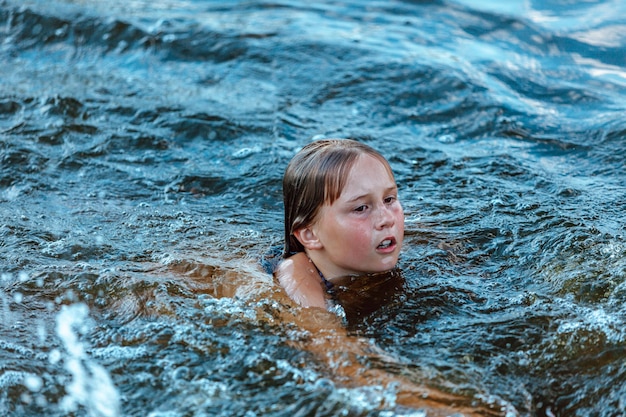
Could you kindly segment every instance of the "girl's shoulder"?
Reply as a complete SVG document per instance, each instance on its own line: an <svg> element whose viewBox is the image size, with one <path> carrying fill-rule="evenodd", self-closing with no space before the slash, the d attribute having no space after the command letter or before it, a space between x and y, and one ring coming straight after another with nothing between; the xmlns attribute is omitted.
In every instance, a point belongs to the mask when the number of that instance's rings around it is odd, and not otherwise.
<svg viewBox="0 0 626 417"><path fill-rule="evenodd" d="M318 307L326 309L326 301L327 295L316 268L304 252L299 252L279 262L274 271L274 275L280 284L285 290L289 297L303 307Z"/></svg>

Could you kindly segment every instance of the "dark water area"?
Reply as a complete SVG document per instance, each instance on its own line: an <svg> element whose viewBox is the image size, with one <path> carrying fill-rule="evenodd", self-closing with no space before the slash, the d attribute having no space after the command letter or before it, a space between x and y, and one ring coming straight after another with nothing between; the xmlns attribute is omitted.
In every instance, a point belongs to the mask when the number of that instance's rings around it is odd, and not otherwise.
<svg viewBox="0 0 626 417"><path fill-rule="evenodd" d="M10 416L424 416L427 412L398 406L394 387L376 382L352 383L336 376L336 370L347 361L464 397L509 416L621 416L626 408L626 3L617 0L571 1L276 1L125 0L0 1L0 414ZM385 355L320 354L306 347L319 337L333 338L334 333L316 333L284 317L312 315L291 305L263 268L263 258L282 242L281 178L287 162L304 144L321 137L352 137L372 145L388 157L395 172L406 217L406 238L401 260L402 294L349 328L346 338L365 340Z"/></svg>

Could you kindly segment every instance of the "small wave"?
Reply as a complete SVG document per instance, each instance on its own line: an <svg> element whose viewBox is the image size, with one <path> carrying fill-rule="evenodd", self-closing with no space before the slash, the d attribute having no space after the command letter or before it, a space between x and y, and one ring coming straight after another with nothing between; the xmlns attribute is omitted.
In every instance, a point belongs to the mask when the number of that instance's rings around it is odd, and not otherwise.
<svg viewBox="0 0 626 417"><path fill-rule="evenodd" d="M165 26L158 27L158 31L147 31L133 23L113 18L103 19L86 15L84 9L74 8L74 17L64 18L42 14L28 8L3 9L0 14L0 25L4 26L5 44L21 52L30 49L52 48L54 44L65 44L67 48L94 49L99 50L103 53L129 53L135 50L148 51L156 54L165 60L191 60L223 62L238 58L246 54L248 50L246 36L215 32L203 28L191 27L175 32L164 32Z"/></svg>

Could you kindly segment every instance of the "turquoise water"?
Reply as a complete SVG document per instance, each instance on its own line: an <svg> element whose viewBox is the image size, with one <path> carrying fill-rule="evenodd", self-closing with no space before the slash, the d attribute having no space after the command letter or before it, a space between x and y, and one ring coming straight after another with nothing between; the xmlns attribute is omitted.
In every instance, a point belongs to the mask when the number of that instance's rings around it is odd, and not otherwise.
<svg viewBox="0 0 626 417"><path fill-rule="evenodd" d="M626 407L626 268L625 211L626 5L620 1L509 1L270 2L208 1L4 1L0 5L0 414L14 416L336 416L424 415L401 406L394 386L371 376L377 372L460 396L480 414L538 416L619 416ZM406 215L406 241L400 261L403 290L373 314L342 327L327 316L299 310L289 302L265 271L267 258L282 242L281 177L286 164L299 148L317 137L354 137L379 149L392 162Z"/></svg>

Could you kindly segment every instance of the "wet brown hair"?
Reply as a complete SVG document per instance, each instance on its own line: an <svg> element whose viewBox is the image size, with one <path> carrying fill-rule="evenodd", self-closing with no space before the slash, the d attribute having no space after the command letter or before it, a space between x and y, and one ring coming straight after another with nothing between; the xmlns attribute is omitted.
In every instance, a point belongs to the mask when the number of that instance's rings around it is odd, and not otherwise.
<svg viewBox="0 0 626 417"><path fill-rule="evenodd" d="M294 235L295 230L311 225L315 220L321 206L325 204L331 204L340 197L346 182L349 172L360 155L369 155L381 161L393 179L393 174L389 163L378 151L363 143L349 139L325 139L312 142L301 149L293 158L287 166L283 179L284 214L285 218L285 240L284 257L288 257L297 252L303 252L304 248Z"/></svg>

